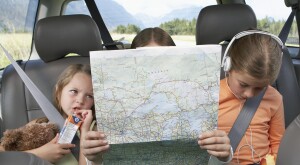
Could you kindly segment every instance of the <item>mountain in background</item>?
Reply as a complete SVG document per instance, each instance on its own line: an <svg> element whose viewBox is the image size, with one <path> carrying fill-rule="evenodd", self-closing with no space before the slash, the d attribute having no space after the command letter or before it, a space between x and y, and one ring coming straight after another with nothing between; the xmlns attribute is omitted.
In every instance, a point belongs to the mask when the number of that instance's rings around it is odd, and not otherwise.
<svg viewBox="0 0 300 165"><path fill-rule="evenodd" d="M7 31L11 32L21 30L31 30L34 24L35 12L35 10L30 10L29 8L29 11L25 10L29 4L32 8L30 9L35 9L39 2L35 1L29 1L31 2L20 0L16 1L6 0L1 2L0 9L0 31ZM15 9L12 13L11 9Z"/></svg>
<svg viewBox="0 0 300 165"><path fill-rule="evenodd" d="M105 21L106 26L110 29L110 30L115 28L119 25L121 24L125 26L129 25L127 24L132 24L139 25L139 27L144 28L144 26L143 22L139 20L134 17L129 13L120 5L114 1L110 0L100 0L104 3L101 5L96 4L101 7L99 9L101 13L102 15L103 13L103 18ZM121 23L120 21L121 19Z"/></svg>
<svg viewBox="0 0 300 165"><path fill-rule="evenodd" d="M202 8L203 7L199 6L197 7L190 7L174 10L162 17L152 17L148 15L143 14L139 14L135 15L136 18L143 22L146 27L153 27L158 26L162 23L166 22L171 21L177 18L180 19L192 20L193 18L197 18L199 13ZM142 21L145 20L147 21Z"/></svg>
<svg viewBox="0 0 300 165"><path fill-rule="evenodd" d="M191 7L174 10L164 16L158 17L151 16L151 13L143 14L137 14L133 16L128 12L120 5L114 1L110 0L101 0L96 2L98 6L102 16L105 21L105 23L109 30L111 30L115 29L118 25L122 25L127 26L128 24L132 24L136 25L142 29L146 28L147 27L153 27L158 26L162 23L173 20L177 18L182 19L192 20L193 18L197 18L199 13L202 8L201 6L195 7Z"/></svg>
<svg viewBox="0 0 300 165"><path fill-rule="evenodd" d="M134 17L129 13L120 5L114 1L110 0L97 0L96 3L103 19L106 25L109 30L115 29L119 24L126 26L129 24L133 24L137 25L141 27L144 27L143 23L139 20ZM72 14L76 13L87 14L89 15L89 11L85 8L82 7L82 4L76 3L71 3L70 6L67 11L66 14Z"/></svg>
<svg viewBox="0 0 300 165"><path fill-rule="evenodd" d="M183 19L192 20L193 18L197 18L198 14L202 7L192 7L175 10L161 17L157 17L151 16L151 13L143 14L132 15L128 12L120 5L116 1L110 0L97 0L96 2L103 19L105 23L109 30L114 30L117 26L122 25L127 26L128 24L132 24L136 25L142 29L146 27L151 27L158 26L162 23L172 20L176 18ZM34 20L30 20L35 17L29 16L35 14L35 7L33 7L27 11L21 10L27 7L24 6L28 5L28 2L18 0L20 1L7 1L1 2L6 5L0 6L1 15L0 16L0 31L5 28L10 29L28 29L30 32L34 24ZM89 15L89 12L86 7L82 7L85 5L82 1L75 1L70 3L66 9L66 14L85 14ZM12 7L21 9L19 10L15 10L19 12L12 12L8 10ZM32 2L29 6L34 6L39 5L34 1L29 1ZM28 20L25 24L24 20ZM27 13L28 15L26 19Z"/></svg>
<svg viewBox="0 0 300 165"><path fill-rule="evenodd" d="M174 10L164 16L158 17L151 16L151 13L143 14L137 14L133 16L128 12L120 5L114 1L110 0L98 0L100 1L96 1L98 7L104 21L108 29L111 30L115 29L117 26L122 25L127 26L128 24L132 24L136 25L142 29L146 27L153 27L158 26L162 23L173 20L176 18L183 19L192 20L193 18L197 18L199 12L202 8L201 6L195 7L191 7ZM89 13L86 8L83 8L80 4L76 3L72 3L74 4L70 4L67 14L80 13L85 14L89 14Z"/></svg>

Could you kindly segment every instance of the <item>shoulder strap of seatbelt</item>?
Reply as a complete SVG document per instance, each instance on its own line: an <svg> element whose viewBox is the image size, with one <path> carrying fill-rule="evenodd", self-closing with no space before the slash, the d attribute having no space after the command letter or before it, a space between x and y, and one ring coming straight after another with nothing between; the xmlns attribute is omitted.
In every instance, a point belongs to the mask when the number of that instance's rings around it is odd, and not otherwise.
<svg viewBox="0 0 300 165"><path fill-rule="evenodd" d="M282 29L279 35L279 37L282 41L285 44L288 37L289 32L293 22L296 10L294 9L292 9L292 10Z"/></svg>
<svg viewBox="0 0 300 165"><path fill-rule="evenodd" d="M104 43L103 45L109 50L116 50L118 49L116 45L120 43L118 43L114 42L108 30L100 13L94 0L85 0L85 2L89 10L92 17L96 23L98 27L101 34L101 37Z"/></svg>
<svg viewBox="0 0 300 165"><path fill-rule="evenodd" d="M7 57L13 66L32 95L39 105L43 111L45 115L49 120L49 121L53 122L57 124L60 130L61 130L63 126L65 121L63 117L62 116L53 105L45 96L39 89L26 74L13 58L4 47L0 44L1 47ZM73 154L78 161L79 157L79 140L78 136L75 136L72 142L72 143L76 145L76 147L72 149L71 150Z"/></svg>
<svg viewBox="0 0 300 165"><path fill-rule="evenodd" d="M247 99L242 109L234 123L228 135L230 140L233 151L234 153L236 149L246 131L262 99L264 95L267 88L266 86L257 96Z"/></svg>

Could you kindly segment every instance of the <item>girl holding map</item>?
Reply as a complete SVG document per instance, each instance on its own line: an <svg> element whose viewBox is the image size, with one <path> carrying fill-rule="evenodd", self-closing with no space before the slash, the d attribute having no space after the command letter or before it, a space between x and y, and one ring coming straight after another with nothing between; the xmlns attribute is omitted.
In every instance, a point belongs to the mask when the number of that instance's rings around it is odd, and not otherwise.
<svg viewBox="0 0 300 165"><path fill-rule="evenodd" d="M218 130L210 132L204 133L200 135L198 143L202 149L206 149L212 155L219 157L221 161L232 162L229 164L261 164L266 159L275 164L279 145L285 129L284 119L283 102L281 94L271 86L275 81L278 75L281 66L282 50L283 45L281 41L278 37L268 33L259 31L246 31L238 34L231 40L224 54L222 65L227 76L220 81L220 91L218 121ZM229 132L232 127L246 100L257 95L266 87L266 91L257 109L249 126L237 147L234 153L232 161L230 159L228 152L223 152L231 150L228 144L228 138L224 138Z"/></svg>
<svg viewBox="0 0 300 165"><path fill-rule="evenodd" d="M65 119L70 115L74 114L82 119L83 122L80 128L80 146L79 163L71 153L70 149L76 146L73 144L58 144L58 134L54 139L48 143L38 148L32 150L26 151L36 155L52 163L59 164L79 164L85 165L88 163L92 163L95 165L102 162L102 157L96 154L101 154L109 149L109 145L104 134L102 132L96 131L95 132L96 128L94 120L95 118L93 105L94 107L93 89L92 85L90 65L74 64L64 70L60 76L56 84L55 89L55 99L58 110Z"/></svg>

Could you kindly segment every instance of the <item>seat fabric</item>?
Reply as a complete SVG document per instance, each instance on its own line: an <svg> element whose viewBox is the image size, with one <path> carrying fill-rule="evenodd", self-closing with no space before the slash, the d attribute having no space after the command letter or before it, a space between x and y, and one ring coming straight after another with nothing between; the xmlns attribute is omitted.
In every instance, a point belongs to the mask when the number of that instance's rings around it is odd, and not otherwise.
<svg viewBox="0 0 300 165"><path fill-rule="evenodd" d="M29 77L49 100L54 104L53 94L53 90L59 74L67 67L71 64L89 64L89 51L102 50L102 46L100 33L96 24L90 16L84 15L70 15L66 16L55 16L42 19L37 22L34 33L34 41L37 52L41 59L18 62L19 64ZM5 68L2 77L1 99L2 119L2 131L17 128L24 125L33 119L45 116L43 112L19 76L11 64ZM68 53L74 53L79 55L74 55L65 57Z"/></svg>
<svg viewBox="0 0 300 165"><path fill-rule="evenodd" d="M276 165L295 165L299 164L300 160L299 154L300 150L300 143L297 142L300 138L300 115L298 115L289 125L286 130L284 135L281 141L278 152L276 163ZM299 1L295 0L285 0L285 3L287 7L295 8L297 14L299 15L299 4L298 6ZM289 105L293 108L298 108L298 112L300 110L299 106L295 106L294 103L295 102L299 102L300 100L298 96L290 96L292 97L284 98L288 101L287 102L291 100L294 101ZM297 58L292 60L295 68L296 74L297 76L298 74L298 85L300 82L299 76L300 70L299 59ZM300 93L299 92L299 91L295 89L294 81L286 83L286 86L290 86L288 92L295 90L294 92ZM291 117L295 117L293 116L299 113L291 111L290 114L284 114L286 115L290 115ZM296 18L298 29L300 20L298 20L300 17L295 16L297 17ZM289 75L285 75L288 76L284 78L289 78ZM287 51L289 50L284 50Z"/></svg>
<svg viewBox="0 0 300 165"><path fill-rule="evenodd" d="M8 152L0 152L0 156L1 164L6 165L52 165L51 163L38 157L33 154L25 152L10 151Z"/></svg>
<svg viewBox="0 0 300 165"><path fill-rule="evenodd" d="M276 163L276 165L298 165L300 161L299 152L300 147L300 143L298 142L300 138L300 115L298 115L290 124L286 130L284 135L281 141L278 152Z"/></svg>

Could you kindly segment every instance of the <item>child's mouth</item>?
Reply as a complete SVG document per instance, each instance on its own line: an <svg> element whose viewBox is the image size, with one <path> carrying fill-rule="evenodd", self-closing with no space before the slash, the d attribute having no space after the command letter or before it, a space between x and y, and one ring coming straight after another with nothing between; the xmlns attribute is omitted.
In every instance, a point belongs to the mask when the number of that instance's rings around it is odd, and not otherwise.
<svg viewBox="0 0 300 165"><path fill-rule="evenodd" d="M74 107L72 108L73 112L75 112L81 109L80 107Z"/></svg>

